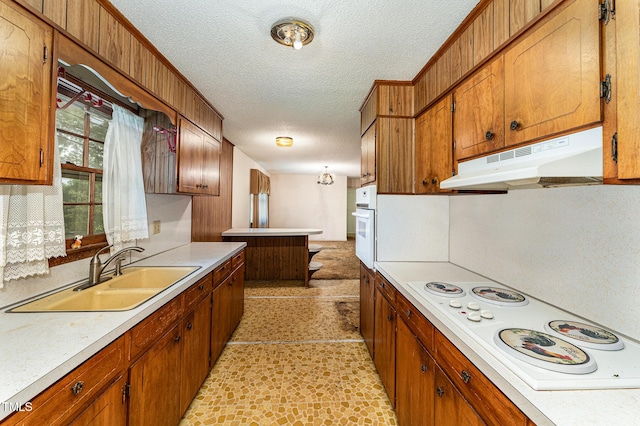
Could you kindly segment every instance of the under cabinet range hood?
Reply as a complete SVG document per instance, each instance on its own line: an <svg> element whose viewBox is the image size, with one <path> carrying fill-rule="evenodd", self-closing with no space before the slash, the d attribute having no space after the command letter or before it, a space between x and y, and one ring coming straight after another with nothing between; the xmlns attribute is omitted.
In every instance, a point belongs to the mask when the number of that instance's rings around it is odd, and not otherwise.
<svg viewBox="0 0 640 426"><path fill-rule="evenodd" d="M602 126L526 146L459 163L457 175L441 182L440 187L444 189L501 190L579 185L596 184L602 183L603 169L603 151Z"/></svg>

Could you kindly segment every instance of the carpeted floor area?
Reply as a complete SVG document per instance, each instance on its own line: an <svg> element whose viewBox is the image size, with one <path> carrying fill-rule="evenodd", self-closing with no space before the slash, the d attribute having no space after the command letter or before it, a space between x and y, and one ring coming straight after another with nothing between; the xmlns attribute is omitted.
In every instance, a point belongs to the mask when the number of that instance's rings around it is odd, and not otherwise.
<svg viewBox="0 0 640 426"><path fill-rule="evenodd" d="M219 425L397 425L396 418L359 331L359 262L353 251L353 241L341 242L322 242L323 250L312 259L323 263L323 269L314 274L308 289L296 282L282 281L248 282L245 291L245 313L238 327L179 426ZM322 272L336 279L316 278Z"/></svg>

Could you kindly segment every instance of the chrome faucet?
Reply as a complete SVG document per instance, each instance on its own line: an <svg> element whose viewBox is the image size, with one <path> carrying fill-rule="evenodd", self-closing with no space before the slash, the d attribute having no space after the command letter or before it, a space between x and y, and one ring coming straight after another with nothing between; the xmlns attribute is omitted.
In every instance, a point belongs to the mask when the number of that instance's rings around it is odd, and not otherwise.
<svg viewBox="0 0 640 426"><path fill-rule="evenodd" d="M105 250L110 249L113 245L109 245L99 250L91 259L89 267L89 277L86 283L74 288L74 291L80 291L105 281L112 278L100 278L104 270L111 262L116 261L116 275L121 275L121 263L125 254L132 251L143 252L143 248L136 246L123 248L112 255L103 263L101 261L99 255L103 253Z"/></svg>

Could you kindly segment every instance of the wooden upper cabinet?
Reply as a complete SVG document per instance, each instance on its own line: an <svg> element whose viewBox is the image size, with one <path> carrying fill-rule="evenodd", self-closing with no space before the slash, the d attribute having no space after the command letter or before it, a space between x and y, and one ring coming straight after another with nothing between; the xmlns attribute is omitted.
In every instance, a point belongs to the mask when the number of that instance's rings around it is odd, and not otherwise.
<svg viewBox="0 0 640 426"><path fill-rule="evenodd" d="M377 140L377 170L375 178L378 192L383 193L412 193L413 187L413 119L407 118L379 117L376 122Z"/></svg>
<svg viewBox="0 0 640 426"><path fill-rule="evenodd" d="M609 22L608 27L615 24L615 54L617 78L613 79L615 94L614 100L617 110L617 179L640 179L640 139L638 135L640 127L640 116L638 112L640 108L640 33L638 29L638 16L640 16L640 2L619 2L615 3L617 11L615 20ZM608 147L611 139L607 139L605 152L608 158L611 151ZM612 73L608 66L605 72Z"/></svg>
<svg viewBox="0 0 640 426"><path fill-rule="evenodd" d="M1 0L0 6L0 73L2 80L0 84L0 138L2 145L0 152L0 183L50 184L52 177L52 160L53 136L50 132L53 78L52 73L52 53L53 33L51 28L10 0Z"/></svg>
<svg viewBox="0 0 640 426"><path fill-rule="evenodd" d="M209 195L219 195L219 176L221 143L189 121L181 117L179 121L178 164L178 192Z"/></svg>
<svg viewBox="0 0 640 426"><path fill-rule="evenodd" d="M454 102L453 136L455 142L454 155L455 161L498 149L504 147L504 94L503 57L499 57L477 72L455 89L453 94Z"/></svg>
<svg viewBox="0 0 640 426"><path fill-rule="evenodd" d="M361 139L361 185L364 185L376 181L376 125L371 125L367 131L363 135Z"/></svg>
<svg viewBox="0 0 640 426"><path fill-rule="evenodd" d="M600 82L600 27L597 8L591 0L578 0L565 7L530 33L505 53L505 106L506 146L518 144L601 121Z"/></svg>
<svg viewBox="0 0 640 426"><path fill-rule="evenodd" d="M131 39L131 35L127 29L112 15L105 9L101 7L100 12L99 54L117 68L129 74Z"/></svg>
<svg viewBox="0 0 640 426"><path fill-rule="evenodd" d="M67 0L44 0L43 7L43 14L49 18L58 25L62 27L62 28L66 28L67 20Z"/></svg>
<svg viewBox="0 0 640 426"><path fill-rule="evenodd" d="M416 119L415 126L415 162L414 169L415 193L426 193L449 192L449 190L440 190L440 181L450 178L453 170L452 149L452 96L449 94Z"/></svg>
<svg viewBox="0 0 640 426"><path fill-rule="evenodd" d="M509 12L510 19L509 23L510 33L511 36L515 34L538 15L541 11L540 0L509 0L510 5L509 8L510 14Z"/></svg>

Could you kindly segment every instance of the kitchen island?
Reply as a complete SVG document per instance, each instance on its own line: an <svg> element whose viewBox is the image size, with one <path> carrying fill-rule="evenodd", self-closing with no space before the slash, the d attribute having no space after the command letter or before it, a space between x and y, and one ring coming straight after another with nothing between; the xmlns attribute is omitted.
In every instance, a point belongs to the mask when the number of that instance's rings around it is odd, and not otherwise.
<svg viewBox="0 0 640 426"><path fill-rule="evenodd" d="M309 284L308 263L308 235L322 234L322 229L304 228L233 228L222 233L223 241L232 242L246 242L246 259L245 280L293 280L302 281L306 288Z"/></svg>

